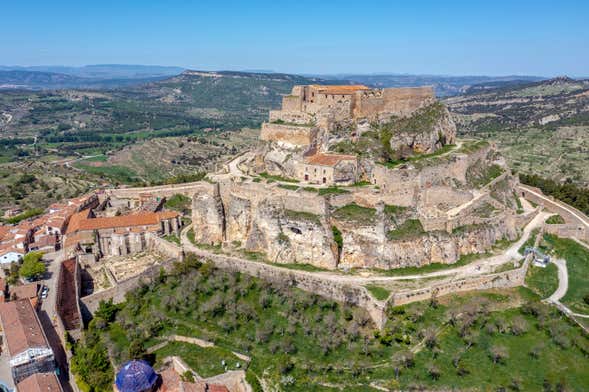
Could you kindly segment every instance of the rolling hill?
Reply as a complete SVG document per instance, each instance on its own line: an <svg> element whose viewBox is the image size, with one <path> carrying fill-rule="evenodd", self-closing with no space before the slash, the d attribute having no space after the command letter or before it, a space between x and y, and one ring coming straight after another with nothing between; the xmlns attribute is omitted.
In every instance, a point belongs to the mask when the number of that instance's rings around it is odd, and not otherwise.
<svg viewBox="0 0 589 392"><path fill-rule="evenodd" d="M496 140L510 161L512 167L522 172L538 174L559 181L571 181L583 185L589 184L589 98L589 80L577 80L566 77L561 77L543 81L513 85L504 85L494 88L490 86L472 86L464 95L448 98L444 100L455 117L460 133L467 136Z"/></svg>

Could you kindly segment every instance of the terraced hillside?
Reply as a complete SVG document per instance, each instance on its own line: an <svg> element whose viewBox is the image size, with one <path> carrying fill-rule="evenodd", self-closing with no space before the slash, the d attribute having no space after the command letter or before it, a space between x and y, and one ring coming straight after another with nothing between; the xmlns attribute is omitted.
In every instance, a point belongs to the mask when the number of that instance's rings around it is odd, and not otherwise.
<svg viewBox="0 0 589 392"><path fill-rule="evenodd" d="M589 81L563 77L541 82L489 89L473 87L465 95L446 99L445 102L453 113L460 134L475 137L496 140L514 169L521 172L532 173L562 181L568 179L583 185L589 184L589 104Z"/></svg>
<svg viewBox="0 0 589 392"><path fill-rule="evenodd" d="M206 134L202 136L191 136L148 139L125 147L115 153L108 156L100 156L78 161L75 167L110 177L110 181L156 183L165 181L170 178L183 175L190 175L196 172L205 172L214 170L221 164L227 161L238 153L248 148L257 141L259 130L245 128L237 131Z"/></svg>

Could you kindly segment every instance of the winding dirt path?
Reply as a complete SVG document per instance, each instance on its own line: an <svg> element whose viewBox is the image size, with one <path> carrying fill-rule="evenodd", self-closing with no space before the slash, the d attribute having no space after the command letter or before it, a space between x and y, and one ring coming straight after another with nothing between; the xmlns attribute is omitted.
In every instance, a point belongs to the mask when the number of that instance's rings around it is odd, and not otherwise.
<svg viewBox="0 0 589 392"><path fill-rule="evenodd" d="M559 302L565 296L568 289L568 271L566 265L566 260L562 259L556 259L552 261L558 267L558 277L559 285L555 292L547 299L547 301L555 303Z"/></svg>
<svg viewBox="0 0 589 392"><path fill-rule="evenodd" d="M398 281L423 279L439 277L446 277L459 278L487 274L493 272L497 266L516 260L520 260L524 257L517 250L527 241L532 231L541 226L546 218L552 214L540 212L524 229L521 237L501 254L487 258L482 258L464 266L427 273L410 275L389 276L369 275L345 275L341 273L328 271L313 272L298 270L292 270L304 275L315 276L320 276L325 279L353 285L363 286L376 283L384 283ZM191 224L182 230L181 237L181 244L186 250L205 257L210 256L214 256L215 254L197 247L190 242L186 234L191 227ZM254 263L261 263L254 261L248 261ZM274 268L281 268L279 265Z"/></svg>

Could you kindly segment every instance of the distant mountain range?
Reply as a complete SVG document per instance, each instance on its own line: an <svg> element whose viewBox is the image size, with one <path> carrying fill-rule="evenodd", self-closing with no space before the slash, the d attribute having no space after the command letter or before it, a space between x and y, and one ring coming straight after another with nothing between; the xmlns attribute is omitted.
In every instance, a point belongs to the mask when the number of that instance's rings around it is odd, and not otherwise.
<svg viewBox="0 0 589 392"><path fill-rule="evenodd" d="M78 67L60 66L0 66L0 89L53 89L76 88L107 89L141 84L161 80L181 74L185 69L180 67L164 66L103 64ZM319 80L329 80L333 83L359 83L374 87L408 87L428 85L434 86L437 95L442 97L463 94L474 88L480 90L510 85L514 86L541 80L545 78L534 76L455 76L394 74L345 74L323 75L289 75L292 80L308 78ZM251 70L249 71L219 71L220 75L239 74L250 75L255 74L264 75L265 78L277 75L288 75L264 70Z"/></svg>
<svg viewBox="0 0 589 392"><path fill-rule="evenodd" d="M79 67L57 66L33 66L29 67L11 66L0 66L0 89L53 89L76 88L91 88L96 89L113 88L156 81L181 73L184 68L176 67L137 65L91 65Z"/></svg>
<svg viewBox="0 0 589 392"><path fill-rule="evenodd" d="M84 78L99 79L132 79L136 78L140 79L176 75L182 72L185 68L172 66L142 65L108 64L98 64L96 65L89 65L77 67L67 66L4 66L0 65L0 71L21 71L40 72L57 73Z"/></svg>
<svg viewBox="0 0 589 392"><path fill-rule="evenodd" d="M538 81L540 81L547 78L535 76L516 75L510 76L455 76L433 75L388 74L338 74L334 75L316 75L325 79L346 80L350 80L370 86L379 88L394 87L409 87L429 85L433 86L437 96L441 97L458 95L463 94L473 87L478 86L482 88L493 85L497 87L505 84L516 85Z"/></svg>

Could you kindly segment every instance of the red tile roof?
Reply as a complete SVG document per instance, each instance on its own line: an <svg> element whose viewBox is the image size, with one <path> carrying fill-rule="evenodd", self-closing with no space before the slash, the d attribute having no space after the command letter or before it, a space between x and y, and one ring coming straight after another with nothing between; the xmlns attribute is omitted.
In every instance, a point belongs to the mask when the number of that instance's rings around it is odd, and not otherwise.
<svg viewBox="0 0 589 392"><path fill-rule="evenodd" d="M53 373L36 373L26 378L17 384L17 392L64 392L55 374Z"/></svg>
<svg viewBox="0 0 589 392"><path fill-rule="evenodd" d="M0 304L0 320L4 334L4 339L7 345L10 356L14 356L31 348L50 348L37 316L30 301L26 299L21 300L15 301Z"/></svg>
<svg viewBox="0 0 589 392"><path fill-rule="evenodd" d="M88 211L83 211L73 215L70 220L67 231L68 234L76 231L93 230L125 227L142 226L157 225L163 220L174 218L180 215L176 212L172 211L152 212L146 212L135 214L125 215L110 217L88 218Z"/></svg>
<svg viewBox="0 0 589 392"><path fill-rule="evenodd" d="M54 235L44 235L42 236L36 236L35 240L36 241L30 244L29 243L29 248L42 248L47 246L51 246L55 247L57 243L57 237Z"/></svg>
<svg viewBox="0 0 589 392"><path fill-rule="evenodd" d="M356 156L352 155L334 154L325 154L320 153L313 155L306 158L306 163L308 164L326 166L335 166L340 162L346 160L357 160Z"/></svg>
<svg viewBox="0 0 589 392"><path fill-rule="evenodd" d="M23 299L32 299L38 296L39 285L36 283L30 283L23 285L19 286L15 286L11 285L10 288L10 296L12 297L14 296L16 300Z"/></svg>
<svg viewBox="0 0 589 392"><path fill-rule="evenodd" d="M0 241L8 234L11 228L11 226L4 225L0 225Z"/></svg>
<svg viewBox="0 0 589 392"><path fill-rule="evenodd" d="M362 90L369 90L369 88L363 85L312 85L312 87L318 90L321 94L340 95L353 94L354 92Z"/></svg>

